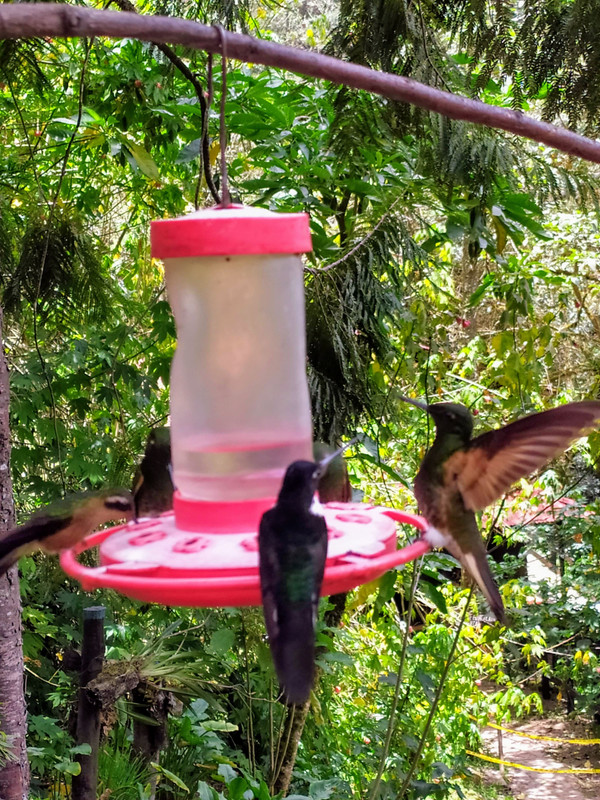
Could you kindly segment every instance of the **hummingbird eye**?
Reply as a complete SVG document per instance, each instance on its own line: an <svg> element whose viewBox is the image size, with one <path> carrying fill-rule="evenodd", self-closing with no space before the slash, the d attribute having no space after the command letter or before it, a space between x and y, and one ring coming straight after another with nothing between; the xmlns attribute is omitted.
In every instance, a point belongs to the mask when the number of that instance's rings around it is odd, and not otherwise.
<svg viewBox="0 0 600 800"><path fill-rule="evenodd" d="M318 480L322 477L323 473L323 471L322 467L318 466L314 471L312 476L313 480Z"/></svg>

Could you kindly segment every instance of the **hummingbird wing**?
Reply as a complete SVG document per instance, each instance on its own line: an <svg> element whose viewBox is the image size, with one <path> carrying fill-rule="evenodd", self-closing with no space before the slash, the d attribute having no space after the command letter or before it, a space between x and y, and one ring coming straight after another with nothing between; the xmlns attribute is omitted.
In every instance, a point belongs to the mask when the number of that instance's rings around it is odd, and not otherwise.
<svg viewBox="0 0 600 800"><path fill-rule="evenodd" d="M481 510L506 493L513 483L540 468L560 452L567 448L572 441L582 436L600 420L600 401L585 401L566 404L550 410L524 417L506 426L483 434L473 439L466 450L457 452L447 460L446 469L451 471L462 496L466 508L473 511Z"/></svg>
<svg viewBox="0 0 600 800"><path fill-rule="evenodd" d="M323 518L311 515L313 524L322 528L318 540L307 543L293 544L295 537L284 529L276 508L263 514L259 529L259 564L264 616L273 660L280 685L289 703L302 705L308 700L314 680L315 636L315 626L327 552L327 527Z"/></svg>

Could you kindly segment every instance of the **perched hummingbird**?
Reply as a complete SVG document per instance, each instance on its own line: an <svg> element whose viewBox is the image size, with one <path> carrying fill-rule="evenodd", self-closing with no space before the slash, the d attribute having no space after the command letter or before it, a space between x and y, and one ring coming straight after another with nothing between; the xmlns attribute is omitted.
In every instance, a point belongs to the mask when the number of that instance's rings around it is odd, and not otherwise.
<svg viewBox="0 0 600 800"><path fill-rule="evenodd" d="M323 504L330 502L352 502L352 487L349 479L347 466L345 460L334 458L333 462L330 463L328 468L321 477L318 483L318 493L319 501ZM321 442L313 442L313 457L317 463L334 452L331 447Z"/></svg>
<svg viewBox="0 0 600 800"><path fill-rule="evenodd" d="M144 456L134 478L132 489L135 509L135 518L157 516L173 508L173 496L174 488L171 475L171 456L170 429L166 427L156 427L150 433L147 440Z"/></svg>
<svg viewBox="0 0 600 800"><path fill-rule="evenodd" d="M503 602L488 565L485 546L477 525L475 514L505 494L513 483L540 468L600 420L600 401L588 401L572 403L524 417L503 427L472 438L473 418L468 409L460 404L446 403L427 404L404 397L403 400L428 412L435 422L436 435L432 446L425 456L415 480L414 490L421 512L431 527L423 536L433 547L445 547L476 581L498 620L505 623Z"/></svg>
<svg viewBox="0 0 600 800"><path fill-rule="evenodd" d="M36 511L24 524L14 528L0 538L0 575L4 574L20 557L41 549L49 553L56 553L73 546L90 534L102 523L123 518L130 520L133 516L133 497L127 489L111 489L94 492L90 491L71 495Z"/></svg>
<svg viewBox="0 0 600 800"><path fill-rule="evenodd" d="M275 668L282 689L289 704L304 704L308 699L314 680L315 626L327 554L328 536L326 522L320 511L320 504L314 497L321 479L331 462L357 440L353 440L318 462L298 460L287 468L275 507L263 514L259 528L259 564L264 616Z"/></svg>

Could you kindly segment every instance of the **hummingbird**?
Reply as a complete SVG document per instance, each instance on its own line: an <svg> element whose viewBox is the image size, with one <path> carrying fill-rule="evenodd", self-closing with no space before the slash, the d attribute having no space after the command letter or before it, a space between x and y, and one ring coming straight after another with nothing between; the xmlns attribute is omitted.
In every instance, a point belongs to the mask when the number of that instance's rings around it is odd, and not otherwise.
<svg viewBox="0 0 600 800"><path fill-rule="evenodd" d="M434 547L445 547L476 581L497 619L506 625L503 602L488 565L486 549L476 521L475 512L483 509L506 493L513 483L540 468L600 420L600 400L569 403L543 412L531 414L507 425L472 438L473 418L466 406L453 403L426 404L403 396L404 401L424 410L433 418L436 429L435 440L422 462L414 483L414 493L422 513L430 526L424 537Z"/></svg>
<svg viewBox="0 0 600 800"><path fill-rule="evenodd" d="M57 553L73 546L90 534L102 523L123 518L132 519L134 512L132 493L124 489L106 489L108 490L82 492L68 496L37 511L23 524L12 529L0 537L0 577L22 556L29 554L39 549L49 553Z"/></svg>
<svg viewBox="0 0 600 800"><path fill-rule="evenodd" d="M318 495L320 503L324 504L330 502L352 502L352 487L349 479L347 466L345 460L334 458L325 472L321 477L318 483ZM329 455L333 452L332 448L328 445L322 442L313 442L313 456L316 462L318 462Z"/></svg>
<svg viewBox="0 0 600 800"><path fill-rule="evenodd" d="M135 520L141 517L154 517L172 509L174 488L171 471L171 456L170 427L158 427L151 430L147 440L144 456L135 474L132 490L134 501Z"/></svg>
<svg viewBox="0 0 600 800"><path fill-rule="evenodd" d="M308 700L314 679L315 629L319 600L326 562L328 541L327 526L319 503L315 498L319 483L331 463L346 449L357 440L354 439L317 462L298 460L288 466L275 506L263 514L259 527L259 567L264 616L275 669L282 689L289 704L303 704Z"/></svg>

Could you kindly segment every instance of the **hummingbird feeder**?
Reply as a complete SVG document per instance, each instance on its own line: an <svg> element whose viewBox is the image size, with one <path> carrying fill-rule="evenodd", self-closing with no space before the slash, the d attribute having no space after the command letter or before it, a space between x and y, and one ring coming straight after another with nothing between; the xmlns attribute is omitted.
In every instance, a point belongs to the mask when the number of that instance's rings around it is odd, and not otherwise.
<svg viewBox="0 0 600 800"><path fill-rule="evenodd" d="M167 288L177 325L178 343L171 370L171 446L175 491L173 512L95 533L80 545L61 554L61 565L88 590L107 586L142 601L184 606L226 606L261 605L257 533L261 515L274 505L287 465L298 459L312 460L311 412L306 373L304 288L301 254L312 250L308 214L285 214L235 205L223 205L171 220L161 220L151 223L152 255L164 262ZM423 532L428 527L422 518L389 509L354 503L329 503L323 507L329 531L328 555L322 593L326 595L346 591L380 576L387 570L427 552L429 546L422 538L400 551L396 544L396 522L408 523ZM99 544L101 567L85 568L75 556Z"/></svg>

